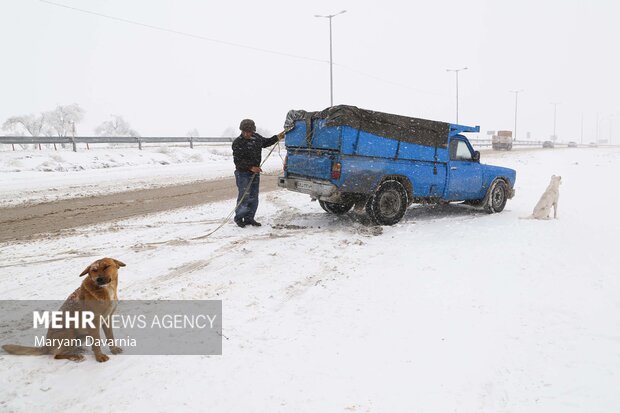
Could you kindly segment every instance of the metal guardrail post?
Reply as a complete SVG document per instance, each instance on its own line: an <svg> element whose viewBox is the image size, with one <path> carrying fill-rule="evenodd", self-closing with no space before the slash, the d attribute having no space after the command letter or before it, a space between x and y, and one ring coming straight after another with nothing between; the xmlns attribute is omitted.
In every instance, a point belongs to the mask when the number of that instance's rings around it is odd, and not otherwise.
<svg viewBox="0 0 620 413"><path fill-rule="evenodd" d="M195 148L193 146L193 138L191 137L189 139L190 147L191 149Z"/></svg>
<svg viewBox="0 0 620 413"><path fill-rule="evenodd" d="M72 144L73 152L77 152L77 149L75 139L73 136L71 139Z"/></svg>
<svg viewBox="0 0 620 413"><path fill-rule="evenodd" d="M139 150L142 150L142 142L140 138L139 137L135 139L139 142L138 143Z"/></svg>

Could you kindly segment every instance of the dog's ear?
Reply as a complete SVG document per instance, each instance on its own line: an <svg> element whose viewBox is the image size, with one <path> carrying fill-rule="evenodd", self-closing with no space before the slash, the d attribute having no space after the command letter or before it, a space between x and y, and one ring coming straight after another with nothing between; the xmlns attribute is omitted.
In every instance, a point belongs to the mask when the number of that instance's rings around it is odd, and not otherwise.
<svg viewBox="0 0 620 413"><path fill-rule="evenodd" d="M113 259L113 260L119 268L120 267L124 267L127 265L122 262L116 259Z"/></svg>
<svg viewBox="0 0 620 413"><path fill-rule="evenodd" d="M90 266L89 264L79 276L80 277L84 276L84 275L88 274L92 264Z"/></svg>

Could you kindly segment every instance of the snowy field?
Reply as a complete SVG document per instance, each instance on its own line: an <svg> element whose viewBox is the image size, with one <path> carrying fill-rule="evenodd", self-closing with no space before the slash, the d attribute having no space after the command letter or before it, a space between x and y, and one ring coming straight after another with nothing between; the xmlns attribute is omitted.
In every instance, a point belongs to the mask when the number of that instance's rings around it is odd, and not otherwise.
<svg viewBox="0 0 620 413"><path fill-rule="evenodd" d="M369 227L355 214L334 218L304 195L279 190L262 195L258 217L263 227L241 229L229 223L207 240L191 240L211 230L234 207L231 201L74 230L59 237L42 237L37 242L0 243L0 299L63 299L81 283L78 275L89 262L107 255L121 260L128 265L120 271L119 294L121 299L223 299L225 337L222 356L112 356L108 363L98 364L89 352L84 363L52 360L49 356L31 357L0 354L0 411L107 412L111 411L352 412L620 412L620 262L617 239L620 232L619 195L617 184L620 150L598 148L484 154L481 160L517 169L516 196L501 214L489 215L459 205L411 207L402 222L392 227ZM542 221L519 219L528 215L554 173L562 175L558 220ZM206 156L196 169L207 165ZM10 191L3 182L2 195Z"/></svg>
<svg viewBox="0 0 620 413"><path fill-rule="evenodd" d="M102 147L102 145L91 145L91 150L81 149L76 153L67 148L56 151L52 149L7 151L10 146L4 145L4 150L0 152L0 207L57 200L171 185L231 176L234 170L232 155L231 144L215 144L211 145L196 145L195 148L173 146L153 147L145 146L142 151L135 147ZM280 149L276 148L264 168L267 173L282 169L279 155L284 156L284 145Z"/></svg>

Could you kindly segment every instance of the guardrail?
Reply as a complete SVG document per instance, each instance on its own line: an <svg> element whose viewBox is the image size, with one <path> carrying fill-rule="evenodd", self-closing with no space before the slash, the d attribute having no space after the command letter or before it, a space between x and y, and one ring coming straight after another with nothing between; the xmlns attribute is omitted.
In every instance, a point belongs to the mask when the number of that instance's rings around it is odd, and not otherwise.
<svg viewBox="0 0 620 413"><path fill-rule="evenodd" d="M71 144L74 152L77 152L77 143L85 143L89 150L89 144L102 143L120 143L137 144L139 149L142 150L142 143L188 143L190 148L194 148L194 143L231 143L236 137L73 137L42 137L20 136L0 136L0 144L10 144L15 151L15 144L38 144L41 150L41 144L54 144L55 149L57 144ZM542 141L518 141L513 141L513 146L518 147L542 147ZM468 139L474 147L492 147L492 139L474 139ZM567 143L555 143L555 146L566 147ZM583 147L589 146L584 144L577 145Z"/></svg>
<svg viewBox="0 0 620 413"><path fill-rule="evenodd" d="M97 143L120 143L137 144L139 149L142 150L142 143L188 143L191 149L194 147L194 143L230 143L236 138L232 137L39 137L17 136L0 136L0 144L11 144L15 151L15 144L32 144L39 145L39 150L41 144L71 144L74 152L77 152L77 143L84 143L87 145Z"/></svg>
<svg viewBox="0 0 620 413"><path fill-rule="evenodd" d="M492 147L492 139L469 139L472 146L479 147ZM512 146L519 146L528 147L535 146L542 147L542 141L521 141L517 140L512 142ZM557 145L562 145L561 143Z"/></svg>

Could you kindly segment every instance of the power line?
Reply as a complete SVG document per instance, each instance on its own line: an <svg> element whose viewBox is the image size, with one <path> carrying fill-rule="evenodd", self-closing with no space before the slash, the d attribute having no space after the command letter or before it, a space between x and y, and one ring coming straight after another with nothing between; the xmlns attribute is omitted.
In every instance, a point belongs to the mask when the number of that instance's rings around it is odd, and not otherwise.
<svg viewBox="0 0 620 413"><path fill-rule="evenodd" d="M251 50L283 56L323 63L329 63L328 61L310 57L292 54L273 50L255 47L227 41L216 39L172 29L157 26L119 17L109 15L84 9L74 7L46 0L39 0L40 2L63 8L112 20L151 29L196 39Z"/></svg>
<svg viewBox="0 0 620 413"><path fill-rule="evenodd" d="M214 43L261 52L287 57L322 63L329 63L329 61L316 58L288 53L269 49L261 48L199 35L140 22L124 18L75 7L47 0L38 0L42 3L82 13L105 18L111 20L150 29ZM374 75L334 62L334 65L370 78L397 86L406 88L419 93L440 96L444 96L444 94L417 89L413 87Z"/></svg>
<svg viewBox="0 0 620 413"><path fill-rule="evenodd" d="M420 89L404 84L390 80L382 78L378 76L364 72L354 68L340 64L334 62L334 66L338 66L344 69L364 76L370 78L396 86L403 87L422 94L432 95L437 96L445 96L445 93L433 92Z"/></svg>

